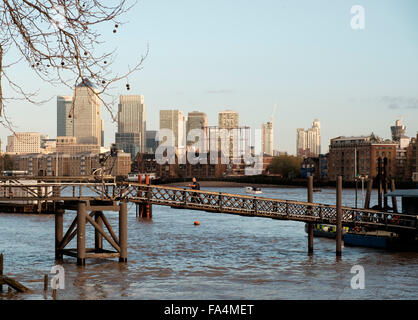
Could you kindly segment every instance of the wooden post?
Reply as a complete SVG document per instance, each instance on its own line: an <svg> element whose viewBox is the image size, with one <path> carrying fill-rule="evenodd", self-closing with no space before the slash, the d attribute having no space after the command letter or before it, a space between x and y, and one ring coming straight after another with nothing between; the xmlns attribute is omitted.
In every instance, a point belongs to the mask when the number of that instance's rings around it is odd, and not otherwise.
<svg viewBox="0 0 418 320"><path fill-rule="evenodd" d="M336 197L336 255L341 257L342 253L342 176L338 176L337 184Z"/></svg>
<svg viewBox="0 0 418 320"><path fill-rule="evenodd" d="M48 274L45 274L44 277L44 291L47 291L48 289Z"/></svg>
<svg viewBox="0 0 418 320"><path fill-rule="evenodd" d="M370 207L370 202L372 190L373 184L373 179L369 177L367 185L367 189L365 201L364 207L365 209L369 209Z"/></svg>
<svg viewBox="0 0 418 320"><path fill-rule="evenodd" d="M383 178L382 167L382 160L379 156L378 161L378 205L379 209L382 209L382 182Z"/></svg>
<svg viewBox="0 0 418 320"><path fill-rule="evenodd" d="M393 211L394 213L398 213L397 203L396 196L392 196L392 203ZM395 191L395 180L393 179L391 179L391 191Z"/></svg>
<svg viewBox="0 0 418 320"><path fill-rule="evenodd" d="M86 224L86 203L84 202L79 202L78 204L77 217L77 265L85 266L86 249L85 246Z"/></svg>
<svg viewBox="0 0 418 320"><path fill-rule="evenodd" d="M62 251L59 248L61 243L63 239L63 214L60 209L55 212L55 259L60 261L63 257Z"/></svg>
<svg viewBox="0 0 418 320"><path fill-rule="evenodd" d="M314 229L314 224L312 223L308 223L308 253L313 253L313 247ZM308 200L306 200L310 203L314 202L313 201L313 176L309 176L308 179L308 195L307 193ZM310 206L308 208L308 214L310 215L312 214L312 210Z"/></svg>
<svg viewBox="0 0 418 320"><path fill-rule="evenodd" d="M95 250L96 252L100 252L103 248L103 237L97 229L95 229ZM103 227L102 212L100 211L96 211L95 214L95 221L102 229Z"/></svg>
<svg viewBox="0 0 418 320"><path fill-rule="evenodd" d="M383 195L387 193L388 191L388 159L385 157L383 161L384 166L383 185ZM383 201L384 203L383 207L385 211L388 206L388 197L383 196Z"/></svg>
<svg viewBox="0 0 418 320"><path fill-rule="evenodd" d="M152 188L148 187L147 192L147 199L146 210L146 214L148 219L151 218L152 214L152 206L150 202L151 198L151 189ZM150 178L148 174L145 177L145 182L147 186L150 186Z"/></svg>
<svg viewBox="0 0 418 320"><path fill-rule="evenodd" d="M128 227L127 216L127 202L125 201L121 201L120 203L119 218L119 239L120 253L119 262L127 262L127 231Z"/></svg>
<svg viewBox="0 0 418 320"><path fill-rule="evenodd" d="M3 290L2 282L3 272L3 255L1 252L0 257L0 292L4 291Z"/></svg>

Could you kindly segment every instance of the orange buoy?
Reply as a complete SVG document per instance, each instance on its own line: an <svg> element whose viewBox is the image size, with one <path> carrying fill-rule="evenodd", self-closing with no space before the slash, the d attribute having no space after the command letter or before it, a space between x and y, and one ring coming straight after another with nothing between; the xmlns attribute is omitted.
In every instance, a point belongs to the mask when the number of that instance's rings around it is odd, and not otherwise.
<svg viewBox="0 0 418 320"><path fill-rule="evenodd" d="M200 225L200 222L199 221L195 221L194 224L194 225L198 226L196 225Z"/></svg>

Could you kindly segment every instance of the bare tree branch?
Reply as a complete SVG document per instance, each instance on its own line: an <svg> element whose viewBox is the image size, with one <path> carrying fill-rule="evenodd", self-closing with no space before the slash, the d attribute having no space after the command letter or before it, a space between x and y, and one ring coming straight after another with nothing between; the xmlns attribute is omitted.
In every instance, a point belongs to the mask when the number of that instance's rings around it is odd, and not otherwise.
<svg viewBox="0 0 418 320"><path fill-rule="evenodd" d="M13 74L9 73L11 67L20 61L25 60L33 72L42 80L54 85L64 85L72 90L81 81L88 86L91 82L96 87L93 91L100 99L114 121L117 121L112 108L114 101L107 101L110 96L106 93L118 82L125 79L134 72L140 70L144 60L148 56L149 48L144 55L139 55L133 67L122 74L114 74L111 69L116 51L103 52L99 27L107 23L111 25L112 32L116 33L122 22L118 19L136 4L128 5L127 0L1 0L0 8L0 124L9 124L9 120L4 116L5 102L12 99L18 100L22 99L34 103L45 103L34 99L38 92L29 92L21 85L12 79ZM20 55L16 61L5 65L4 60L10 48L14 48ZM13 92L13 97L4 97L2 82L7 82ZM73 116L74 106L68 116ZM90 82L83 82L88 78Z"/></svg>

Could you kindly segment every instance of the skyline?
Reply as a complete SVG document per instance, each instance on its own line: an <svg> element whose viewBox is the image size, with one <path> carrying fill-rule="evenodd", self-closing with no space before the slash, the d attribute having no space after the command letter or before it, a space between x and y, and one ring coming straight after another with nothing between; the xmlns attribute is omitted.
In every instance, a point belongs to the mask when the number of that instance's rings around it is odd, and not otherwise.
<svg viewBox="0 0 418 320"><path fill-rule="evenodd" d="M362 1L354 3L350 1L320 1L313 4L308 1L261 1L256 4L245 0L238 6L217 0L210 3L195 3L191 1L179 1L175 3L141 1L126 16L127 23L118 30L118 57L114 66L126 70L125 61L132 61L133 53L142 54L149 43L150 53L143 66L143 70L129 77L131 89L128 93L123 86L111 92L117 97L127 93L144 95L147 109L147 129L158 130L159 110L167 108L182 110L185 114L196 110L207 113L209 125L217 124L218 112L231 109L240 113L240 124L258 128L269 120L275 103L277 107L274 119L275 128L274 149L295 154L296 128L309 126L316 117L321 121L321 143L324 154L328 149L330 139L338 136L367 135L372 132L384 138L390 138L390 127L402 114L407 136L414 137L418 128L418 98L416 92L418 81L418 44L412 40L418 37L418 25L413 16L418 6L415 1L405 1L400 4L393 1ZM17 101L8 104L6 114L11 117L17 131L37 131L54 137L56 132L56 95L72 95L71 90L39 83L33 75L26 72L26 65L20 62L15 68L27 89L40 89L40 98L53 98L40 107ZM350 29L351 8L355 3L365 6L365 30ZM111 123L109 114L103 109L102 116L105 123L105 146L113 142L118 122ZM0 131L3 151L9 131L2 127ZM113 33L106 33L103 38L112 46Z"/></svg>

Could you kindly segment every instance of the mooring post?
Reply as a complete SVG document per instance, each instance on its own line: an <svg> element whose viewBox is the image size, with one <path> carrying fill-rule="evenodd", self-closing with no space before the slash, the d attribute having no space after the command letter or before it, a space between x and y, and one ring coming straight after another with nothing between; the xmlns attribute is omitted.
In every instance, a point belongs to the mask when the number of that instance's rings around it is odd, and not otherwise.
<svg viewBox="0 0 418 320"><path fill-rule="evenodd" d="M336 199L336 255L341 257L342 253L342 176L338 176L337 182Z"/></svg>
<svg viewBox="0 0 418 320"><path fill-rule="evenodd" d="M119 241L120 253L119 262L127 262L127 231L128 227L127 216L127 202L125 201L121 201L119 205L120 208L119 213Z"/></svg>
<svg viewBox="0 0 418 320"><path fill-rule="evenodd" d="M3 255L1 252L0 257L0 292L4 291L3 290L2 280L3 272Z"/></svg>
<svg viewBox="0 0 418 320"><path fill-rule="evenodd" d="M371 178L369 178L367 182L367 189L365 201L364 206L365 209L369 209L370 207L370 202L372 190L373 184L373 179Z"/></svg>
<svg viewBox="0 0 418 320"><path fill-rule="evenodd" d="M384 168L383 169L384 174L383 177L383 195L387 193L388 191L388 159L385 157L383 161ZM383 206L384 210L386 210L388 206L388 197L383 196L383 200L384 204Z"/></svg>
<svg viewBox="0 0 418 320"><path fill-rule="evenodd" d="M378 205L379 209L382 209L382 197L383 187L382 185L383 181L382 162L382 158L379 157L378 160Z"/></svg>
<svg viewBox="0 0 418 320"><path fill-rule="evenodd" d="M397 203L396 198L396 196L392 196L392 203L393 211L394 213L398 213ZM391 179L391 191L395 191L395 180L393 179Z"/></svg>
<svg viewBox="0 0 418 320"><path fill-rule="evenodd" d="M99 231L95 228L95 250L96 252L100 252L103 248L103 237ZM103 223L102 214L104 214L100 211L96 211L95 214L95 221L103 230Z"/></svg>
<svg viewBox="0 0 418 320"><path fill-rule="evenodd" d="M63 239L63 213L60 209L55 211L55 259L60 261L63 257L62 251L59 249L62 241Z"/></svg>
<svg viewBox="0 0 418 320"><path fill-rule="evenodd" d="M308 222L308 253L313 253L313 248L314 228L314 224L310 222L309 224ZM313 176L309 176L308 179L308 195L307 193L308 200L306 200L310 203L314 202L313 201ZM308 214L311 215L312 213L312 209L310 205L308 208Z"/></svg>
<svg viewBox="0 0 418 320"><path fill-rule="evenodd" d="M47 291L48 289L48 274L45 274L44 277L44 291Z"/></svg>
<svg viewBox="0 0 418 320"><path fill-rule="evenodd" d="M77 217L77 265L84 266L85 264L86 250L85 246L86 224L86 203L84 202L79 202L78 204Z"/></svg>
<svg viewBox="0 0 418 320"><path fill-rule="evenodd" d="M150 201L151 201L151 195L150 180L150 176L147 174L145 177L145 182L148 187L147 192L147 199L146 210L146 214L148 219L152 217L152 205Z"/></svg>

